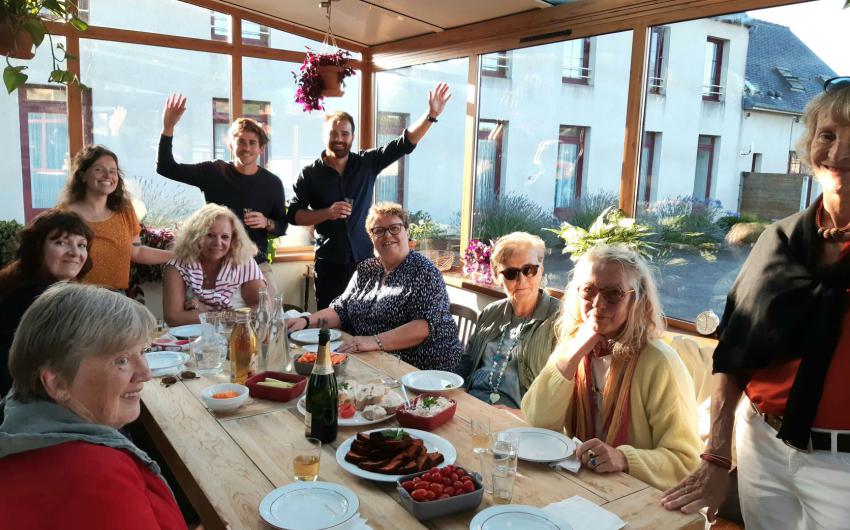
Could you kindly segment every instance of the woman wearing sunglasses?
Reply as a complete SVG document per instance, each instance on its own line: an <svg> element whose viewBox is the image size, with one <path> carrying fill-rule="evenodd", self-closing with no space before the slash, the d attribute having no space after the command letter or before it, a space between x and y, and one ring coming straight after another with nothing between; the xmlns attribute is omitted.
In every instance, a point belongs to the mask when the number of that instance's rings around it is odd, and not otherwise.
<svg viewBox="0 0 850 530"><path fill-rule="evenodd" d="M664 496L661 503L667 508L692 513L706 506L712 518L727 494L732 455L732 432L735 424L738 486L742 515L747 528L847 528L850 513L850 411L850 387L846 382L850 369L850 179L850 76L826 80L823 93L809 103L802 117L806 128L796 147L824 192L809 208L771 225L757 241L729 294L713 359L714 385L711 408L711 432L699 468ZM749 405L735 423L735 407L744 392Z"/></svg>
<svg viewBox="0 0 850 530"><path fill-rule="evenodd" d="M698 465L701 443L698 436L696 403L691 377L678 355L660 339L665 325L656 288L647 263L634 251L622 245L602 245L590 249L577 263L564 297L562 312L556 324L558 343L549 360L522 400L522 410L531 425L561 431L583 440L575 454L587 468L598 473L626 472L658 488L669 488Z"/></svg>
<svg viewBox="0 0 850 530"><path fill-rule="evenodd" d="M376 257L360 262L342 295L333 300L330 306L311 315L287 321L289 331L319 326L323 319L326 327L340 327L353 336L337 350L343 353L381 351L392 352L406 362L424 370L455 371L462 351L456 325L450 313L448 296L442 275L430 261L419 253L410 251L408 240L409 215L400 204L384 202L376 204L370 209L366 219L366 228L374 246Z"/></svg>
<svg viewBox="0 0 850 530"><path fill-rule="evenodd" d="M522 397L545 364L555 345L554 322L560 302L541 291L545 245L541 238L524 232L515 232L499 238L491 256L491 265L497 282L501 284L508 298L490 303L480 314L475 332L470 336L466 350L461 359L459 374L465 378L468 392L479 399L500 408L519 409Z"/></svg>

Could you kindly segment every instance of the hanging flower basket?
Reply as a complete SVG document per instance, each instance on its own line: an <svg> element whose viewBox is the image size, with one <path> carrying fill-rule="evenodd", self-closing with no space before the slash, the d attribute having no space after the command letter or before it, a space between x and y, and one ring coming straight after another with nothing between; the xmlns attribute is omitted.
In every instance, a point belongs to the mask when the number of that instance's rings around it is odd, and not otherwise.
<svg viewBox="0 0 850 530"><path fill-rule="evenodd" d="M20 30L16 32L8 25L0 23L0 55L7 56L11 58L28 60L34 58L34 43L31 35L26 31Z"/></svg>
<svg viewBox="0 0 850 530"><path fill-rule="evenodd" d="M300 69L300 73L292 72L297 86L295 101L303 106L303 111L324 110L323 101L325 97L338 97L344 95L344 79L355 74L354 69L349 66L350 52L343 50L337 50L336 52L319 54L307 47L307 55Z"/></svg>

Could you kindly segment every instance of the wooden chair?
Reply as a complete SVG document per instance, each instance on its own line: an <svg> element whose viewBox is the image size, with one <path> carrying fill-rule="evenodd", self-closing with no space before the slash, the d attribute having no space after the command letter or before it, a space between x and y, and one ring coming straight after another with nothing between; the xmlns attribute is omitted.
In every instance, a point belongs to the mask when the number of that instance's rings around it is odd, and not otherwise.
<svg viewBox="0 0 850 530"><path fill-rule="evenodd" d="M459 304L451 303L450 306L450 312L456 319L459 332L459 338L461 342L465 347L469 338L474 332L477 325L478 313L474 310L468 307Z"/></svg>

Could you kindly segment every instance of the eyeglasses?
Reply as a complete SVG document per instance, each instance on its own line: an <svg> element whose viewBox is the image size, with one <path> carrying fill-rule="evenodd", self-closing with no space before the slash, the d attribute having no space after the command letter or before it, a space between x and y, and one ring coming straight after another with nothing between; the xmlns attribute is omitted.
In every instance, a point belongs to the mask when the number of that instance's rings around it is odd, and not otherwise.
<svg viewBox="0 0 850 530"><path fill-rule="evenodd" d="M200 377L193 371L183 371L177 376L166 376L161 379L161 385L167 388L176 383L185 379L195 379Z"/></svg>
<svg viewBox="0 0 850 530"><path fill-rule="evenodd" d="M512 281L517 280L519 273L521 273L526 277L531 277L536 276L539 270L540 265L527 264L520 268L507 268L501 271L502 276L506 279Z"/></svg>
<svg viewBox="0 0 850 530"><path fill-rule="evenodd" d="M404 223L393 223L387 227L383 227L377 226L370 229L370 233L376 238L382 237L388 232L392 235L398 235L404 227Z"/></svg>
<svg viewBox="0 0 850 530"><path fill-rule="evenodd" d="M824 82L824 92L828 92L850 86L850 77L846 76L841 76L829 79Z"/></svg>
<svg viewBox="0 0 850 530"><path fill-rule="evenodd" d="M597 295L601 294L604 300L609 304L614 305L618 304L624 299L627 294L636 292L633 290L624 290L619 287L607 287L603 289L599 289L596 285L589 283L578 288L580 297L588 301L594 301Z"/></svg>

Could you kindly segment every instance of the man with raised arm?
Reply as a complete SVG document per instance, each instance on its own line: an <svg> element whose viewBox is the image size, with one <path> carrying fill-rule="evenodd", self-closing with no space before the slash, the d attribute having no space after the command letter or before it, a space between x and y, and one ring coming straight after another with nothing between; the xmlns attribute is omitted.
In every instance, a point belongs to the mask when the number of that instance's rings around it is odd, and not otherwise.
<svg viewBox="0 0 850 530"><path fill-rule="evenodd" d="M315 225L317 237L315 270L317 309L325 308L344 291L359 262L372 256L373 246L365 228L365 219L373 200L374 185L378 174L385 168L414 149L443 111L451 95L447 84L439 83L433 91L428 91L428 110L413 126L406 129L400 137L381 147L356 153L350 151L353 142L355 127L353 117L345 112L336 112L325 116L323 130L325 149L314 163L303 168L294 186L295 195L289 206L287 217L290 223L297 225Z"/></svg>
<svg viewBox="0 0 850 530"><path fill-rule="evenodd" d="M220 204L229 208L240 218L248 231L249 236L259 249L255 259L263 272L271 294L275 289L266 254L268 235L280 236L285 234L287 225L283 187L280 178L257 164L268 142L268 135L256 121L246 118L240 118L234 121L228 132L228 146L231 151L232 162L215 160L192 164L182 164L175 161L172 152L172 145L174 129L185 111L187 98L180 94L173 94L166 102L163 113L163 126L158 151L157 172L167 178L201 188L207 202Z"/></svg>

